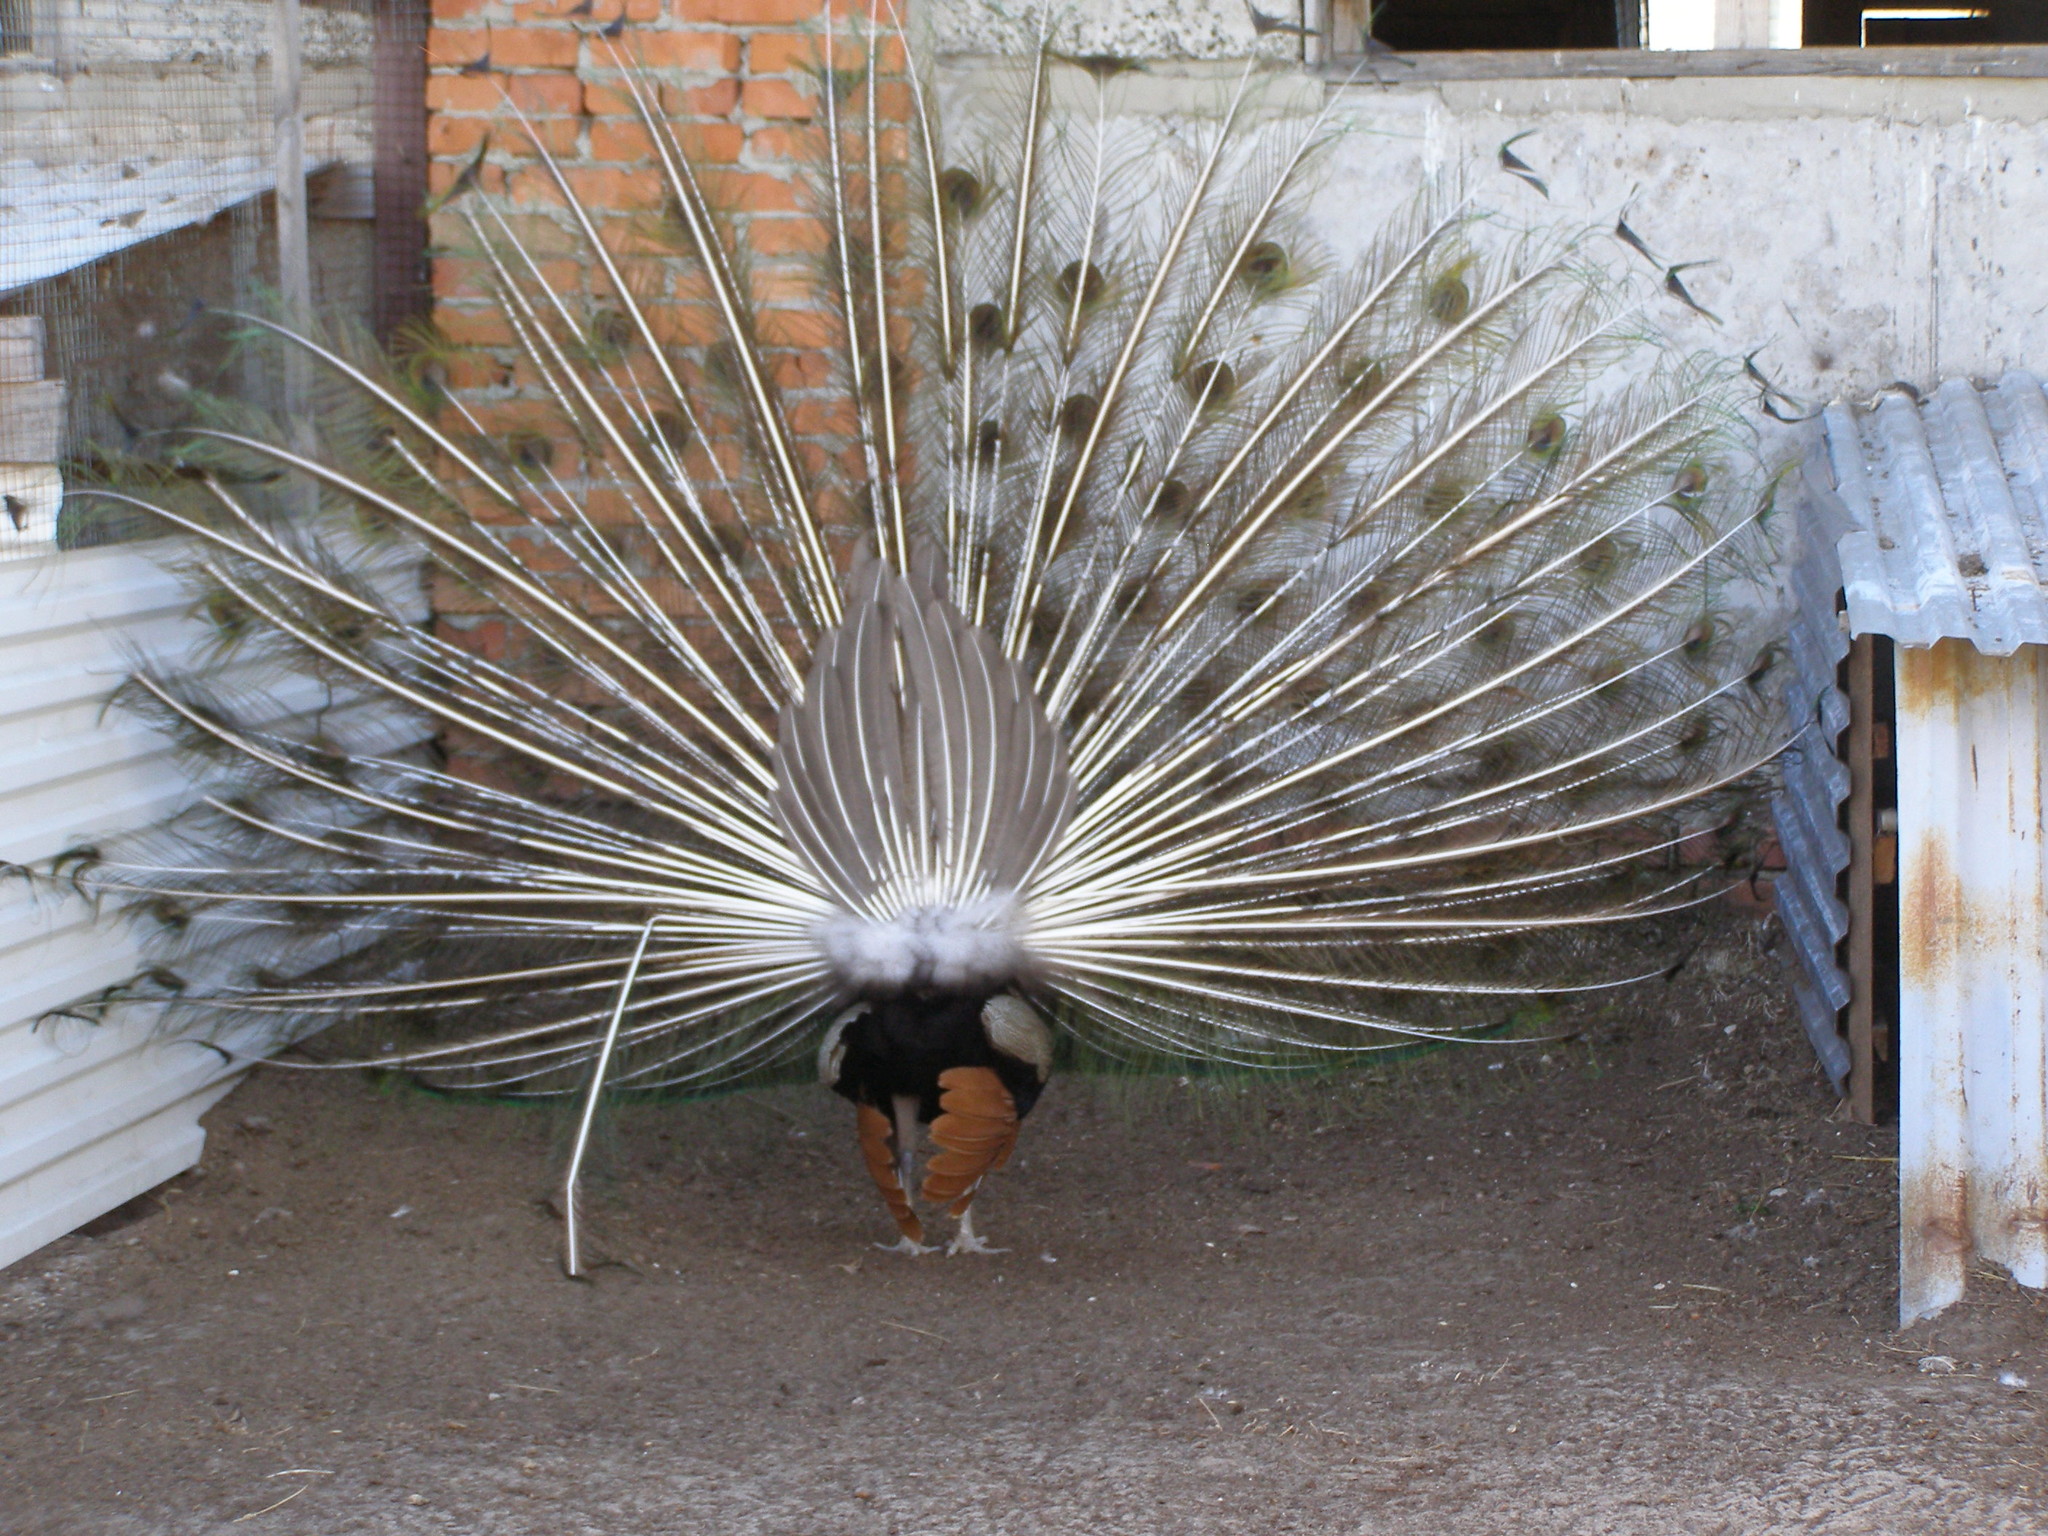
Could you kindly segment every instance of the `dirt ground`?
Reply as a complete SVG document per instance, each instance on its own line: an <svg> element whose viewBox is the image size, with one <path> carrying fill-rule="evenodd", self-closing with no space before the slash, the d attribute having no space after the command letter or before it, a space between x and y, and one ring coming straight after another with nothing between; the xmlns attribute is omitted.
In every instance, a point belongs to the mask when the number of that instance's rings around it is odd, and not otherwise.
<svg viewBox="0 0 2048 1536"><path fill-rule="evenodd" d="M1340 1533L2047 1532L2048 1306L1988 1271L1939 1324L1895 1333L1893 1137L1838 1121L1785 1008L1766 929L1721 913L1680 977L1564 1012L1569 1042L1452 1051L1326 1085L1252 1088L1220 1079L1057 1080L981 1214L1005 1256L907 1259L874 1250L887 1225L855 1156L847 1105L802 1088L623 1110L607 1124L589 1200L603 1264L584 1285L563 1280L548 1199L568 1125L558 1110L450 1101L348 1075L261 1073L215 1110L203 1168L0 1275L0 1532L41 1533L719 1533Z"/></svg>

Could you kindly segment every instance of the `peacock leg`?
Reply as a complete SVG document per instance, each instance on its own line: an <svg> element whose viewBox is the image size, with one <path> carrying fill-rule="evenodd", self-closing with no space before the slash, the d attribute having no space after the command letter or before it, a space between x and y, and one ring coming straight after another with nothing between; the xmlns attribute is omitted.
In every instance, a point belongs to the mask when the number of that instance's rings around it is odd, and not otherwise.
<svg viewBox="0 0 2048 1536"><path fill-rule="evenodd" d="M918 1118L919 1100L913 1095L899 1094L892 1097L894 1121L894 1142L897 1178L900 1186L906 1190L912 1187L914 1161L918 1138Z"/></svg>
<svg viewBox="0 0 2048 1536"><path fill-rule="evenodd" d="M1001 1254L1009 1250L992 1246L972 1229L972 1206L971 1201L959 1214L959 1226L957 1234L947 1246L948 1256L956 1256L962 1254Z"/></svg>

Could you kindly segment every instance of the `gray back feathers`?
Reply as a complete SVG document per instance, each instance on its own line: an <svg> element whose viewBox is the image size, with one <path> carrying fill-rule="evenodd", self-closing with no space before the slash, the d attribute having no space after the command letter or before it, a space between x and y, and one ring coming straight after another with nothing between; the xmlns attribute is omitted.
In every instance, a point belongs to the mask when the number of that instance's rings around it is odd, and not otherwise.
<svg viewBox="0 0 2048 1536"><path fill-rule="evenodd" d="M881 920L907 908L968 905L1015 896L1041 864L1065 825L1074 796L1064 747L1018 666L962 617L938 585L935 557L903 576L863 548L847 581L844 617L818 644L801 698L782 707L774 752L775 802L784 830L843 909Z"/></svg>

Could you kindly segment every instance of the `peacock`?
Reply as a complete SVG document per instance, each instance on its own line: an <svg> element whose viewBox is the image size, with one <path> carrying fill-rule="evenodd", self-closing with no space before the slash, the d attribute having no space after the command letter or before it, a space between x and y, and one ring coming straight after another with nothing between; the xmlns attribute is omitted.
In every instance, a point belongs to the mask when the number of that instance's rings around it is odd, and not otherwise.
<svg viewBox="0 0 2048 1536"><path fill-rule="evenodd" d="M857 1145L907 1253L930 1252L924 1210L957 1220L951 1252L988 1251L973 1206L1061 1059L1301 1070L1483 1033L1515 998L1624 982L1599 936L1700 902L1730 877L1680 849L1739 823L1784 739L1772 625L1774 504L1729 365L1671 341L1653 281L1635 281L1599 233L1519 225L1452 181L1408 188L1370 213L1378 232L1339 249L1320 175L1340 120L1271 110L1254 64L1206 111L1163 118L1128 108L1129 61L1038 49L1003 98L942 115L930 66L889 26L839 22L820 21L814 152L799 182L823 239L802 284L752 256L627 40L604 45L650 143L663 197L621 237L538 132L518 152L546 220L470 174L453 195L501 333L496 351L393 350L245 316L244 330L318 366L312 428L230 400L108 497L180 530L209 643L197 662L138 667L124 694L184 744L204 793L167 827L81 855L71 874L145 915L185 1025L229 1050L307 1068L379 1066L441 1088L581 1098L566 1194L569 1273L579 1271L576 1183L601 1094L712 1091L803 1066L855 1106Z"/></svg>

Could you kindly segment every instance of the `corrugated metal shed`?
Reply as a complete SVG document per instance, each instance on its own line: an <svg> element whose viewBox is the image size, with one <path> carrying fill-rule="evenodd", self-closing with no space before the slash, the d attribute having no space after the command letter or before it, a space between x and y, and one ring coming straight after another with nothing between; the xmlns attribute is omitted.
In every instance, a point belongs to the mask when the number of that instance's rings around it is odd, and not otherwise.
<svg viewBox="0 0 2048 1536"><path fill-rule="evenodd" d="M157 1039L151 1008L118 1007L100 1024L44 1014L130 976L141 961L136 943L121 926L97 919L87 904L10 882L0 885L0 1266L11 1262L197 1161L203 1140L197 1119L237 1078L209 1048ZM189 600L148 547L124 546L91 551L52 552L0 561L0 861L26 864L48 858L91 837L147 824L172 812L188 792L161 739L130 718L107 715L104 704L138 649L168 648L179 641Z"/></svg>
<svg viewBox="0 0 2048 1536"><path fill-rule="evenodd" d="M1886 634L1902 645L1923 646L1944 638L1967 640L1984 655L2007 656L2022 644L2048 644L2048 396L2036 375L2015 369L1986 390L1952 379L1918 403L1904 391L1886 394L1872 410L1834 404L1825 415L1825 435L1835 488L1856 527L1839 544L1850 623L1857 633Z"/></svg>
<svg viewBox="0 0 2048 1536"><path fill-rule="evenodd" d="M2027 1286L2048 1286L2048 814L2048 398L2035 374L2014 370L1986 389L1953 379L1922 400L1896 391L1869 408L1830 407L1823 434L1835 492L1856 526L1838 543L1851 630L1892 637L1896 651L1899 874L1900 1315L1903 1323L1934 1315L1962 1298L1974 1260L1994 1261Z"/></svg>

